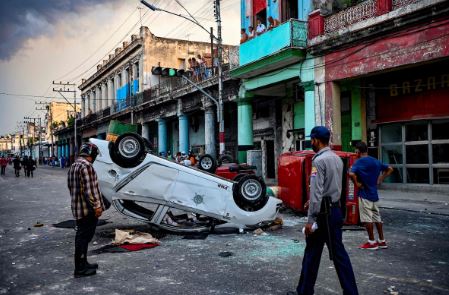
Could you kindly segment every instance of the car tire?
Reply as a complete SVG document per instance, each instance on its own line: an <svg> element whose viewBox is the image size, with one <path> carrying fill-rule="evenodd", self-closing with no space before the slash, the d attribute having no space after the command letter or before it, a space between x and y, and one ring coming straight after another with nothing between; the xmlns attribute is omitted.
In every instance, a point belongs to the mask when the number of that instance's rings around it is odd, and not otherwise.
<svg viewBox="0 0 449 295"><path fill-rule="evenodd" d="M203 155L199 158L198 165L199 169L211 173L215 173L217 166L217 164L215 160L211 155L207 154L204 155Z"/></svg>
<svg viewBox="0 0 449 295"><path fill-rule="evenodd" d="M144 139L140 135L133 133L126 133L121 135L117 138L115 142L109 145L110 155L114 163L123 168L133 168L141 164L145 157L146 153L146 147Z"/></svg>
<svg viewBox="0 0 449 295"><path fill-rule="evenodd" d="M220 157L219 155L218 162L218 166L220 166L224 163L233 163L235 162L233 158L229 155L221 155Z"/></svg>
<svg viewBox="0 0 449 295"><path fill-rule="evenodd" d="M241 176L238 181L234 186L233 191L234 200L240 209L247 211L256 211L260 209L265 206L269 198L266 193L266 186L262 178L250 174Z"/></svg>
<svg viewBox="0 0 449 295"><path fill-rule="evenodd" d="M239 180L243 177L247 175L248 174L244 174L243 173L236 175L233 180L235 182L239 182Z"/></svg>

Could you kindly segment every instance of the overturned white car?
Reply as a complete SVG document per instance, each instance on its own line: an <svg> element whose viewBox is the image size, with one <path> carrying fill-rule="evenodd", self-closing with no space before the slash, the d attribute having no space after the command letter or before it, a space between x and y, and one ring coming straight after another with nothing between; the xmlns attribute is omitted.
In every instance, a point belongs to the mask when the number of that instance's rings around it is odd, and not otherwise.
<svg viewBox="0 0 449 295"><path fill-rule="evenodd" d="M90 138L90 141L99 147L99 153L93 165L98 175L100 189L103 195L114 205L117 210L125 215L145 221L155 226L166 230L179 232L208 231L225 223L240 228L254 228L274 220L282 202L277 199L266 195L266 188L263 180L253 175L242 175L237 182L219 177L192 167L187 167L157 156L147 152L145 140L137 134L127 133L118 137L114 143L108 141Z"/></svg>

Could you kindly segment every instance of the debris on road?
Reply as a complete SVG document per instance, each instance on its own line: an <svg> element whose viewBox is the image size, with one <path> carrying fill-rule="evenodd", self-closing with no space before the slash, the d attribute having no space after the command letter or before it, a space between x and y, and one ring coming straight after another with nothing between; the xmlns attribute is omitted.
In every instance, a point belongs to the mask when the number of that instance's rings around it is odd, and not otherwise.
<svg viewBox="0 0 449 295"><path fill-rule="evenodd" d="M43 227L44 224L43 224L38 221L37 220L36 224L33 225L33 227Z"/></svg>
<svg viewBox="0 0 449 295"><path fill-rule="evenodd" d="M109 244L93 250L90 252L93 254L114 253L122 253L136 251L152 248L159 246L159 244L132 244L118 245Z"/></svg>
<svg viewBox="0 0 449 295"><path fill-rule="evenodd" d="M221 257L228 257L233 256L233 253L228 251L222 251L224 252L220 252L218 255Z"/></svg>
<svg viewBox="0 0 449 295"><path fill-rule="evenodd" d="M126 243L129 244L147 244L151 243L155 244L159 244L160 242L158 239L154 238L151 234L132 230L123 230L115 229L115 238L113 244L116 245L121 245Z"/></svg>
<svg viewBox="0 0 449 295"><path fill-rule="evenodd" d="M395 291L395 286L391 286L386 289L388 290L383 293L388 293L390 295L399 295L399 293L396 289Z"/></svg>
<svg viewBox="0 0 449 295"><path fill-rule="evenodd" d="M260 235L266 235L268 234L264 232L261 228L257 228L257 229L253 231L253 233L255 236Z"/></svg>

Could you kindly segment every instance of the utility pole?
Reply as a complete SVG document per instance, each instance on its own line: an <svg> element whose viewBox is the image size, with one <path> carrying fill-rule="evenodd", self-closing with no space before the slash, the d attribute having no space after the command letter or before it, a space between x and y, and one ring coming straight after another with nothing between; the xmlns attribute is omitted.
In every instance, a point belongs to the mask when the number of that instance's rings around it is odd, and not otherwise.
<svg viewBox="0 0 449 295"><path fill-rule="evenodd" d="M58 89L53 88L53 92L58 92L73 108L75 113L74 122L74 155L76 155L78 151L77 136L77 119L78 115L76 105L76 84L68 82L62 83L64 82L60 82L58 83L54 81L53 80L53 85L60 86L62 87ZM70 103L68 99L62 94L65 93L73 93L74 97L74 104ZM73 90L70 89L70 87L73 87Z"/></svg>
<svg viewBox="0 0 449 295"><path fill-rule="evenodd" d="M219 116L220 114L219 123L219 155L224 154L225 148L224 118L223 95L223 85L222 62L223 64L222 55L222 34L220 6L220 0L215 0L214 4L215 6L215 16L217 24L217 33L218 65L218 91L219 93L218 98Z"/></svg>
<svg viewBox="0 0 449 295"><path fill-rule="evenodd" d="M51 104L47 102L43 102L42 101L38 102L35 102L36 105L44 105L44 107L38 108L37 107L34 109L39 110L43 110L47 111L46 117L47 125L50 126L50 131L51 149L51 155L49 156L53 156L54 154L53 135L52 123L51 108ZM48 135L47 132L46 135ZM50 111L50 116L49 114Z"/></svg>
<svg viewBox="0 0 449 295"><path fill-rule="evenodd" d="M208 30L198 22L190 12L178 1L176 1L188 14L190 16L185 16L181 14L172 12L155 6L149 3L145 0L140 0L141 3L150 9L154 11L160 11L183 18L193 23L209 34L212 35L215 40L217 40L218 75L219 93L218 101L214 99L213 101L216 102L218 115L217 120L219 124L219 143L220 149L219 153L223 155L225 148L225 135L224 131L223 98L223 85L222 62L222 54L223 48L222 44L221 27L220 0L214 0L214 14L216 19L218 36L217 37L213 36L213 32ZM191 84L198 88L200 88L195 84Z"/></svg>
<svg viewBox="0 0 449 295"><path fill-rule="evenodd" d="M30 120L30 121L24 121L24 123L31 123L31 121L32 119L33 121L33 127L34 125L33 132L33 145L35 144L34 140L36 135L35 136L36 126L36 119L39 123L39 130L38 134L39 138L38 151L38 155L37 159L39 164L40 162L42 150L41 147L41 128L42 130L41 123L41 118L39 117L33 117L35 118L29 117L24 117L25 120ZM31 148L30 146L30 155L32 155Z"/></svg>

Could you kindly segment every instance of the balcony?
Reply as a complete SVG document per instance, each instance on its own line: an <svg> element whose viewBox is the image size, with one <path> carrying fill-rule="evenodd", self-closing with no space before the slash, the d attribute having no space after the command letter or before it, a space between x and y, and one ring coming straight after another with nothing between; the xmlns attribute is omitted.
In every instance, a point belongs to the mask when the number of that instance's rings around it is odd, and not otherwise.
<svg viewBox="0 0 449 295"><path fill-rule="evenodd" d="M245 78L273 70L289 64L299 62L304 55L303 49L306 47L307 35L307 22L291 19L290 20L256 37L241 44L239 50L239 67L231 71L231 76L238 78Z"/></svg>
<svg viewBox="0 0 449 295"><path fill-rule="evenodd" d="M320 10L315 10L309 14L309 22L308 43L309 49L312 54L321 54L320 49L316 46L321 46L324 51L336 46L370 36L381 35L388 31L397 30L400 26L404 26L429 16L435 18L444 14L447 9L445 4L446 0L366 0L338 12L325 16L320 14Z"/></svg>

